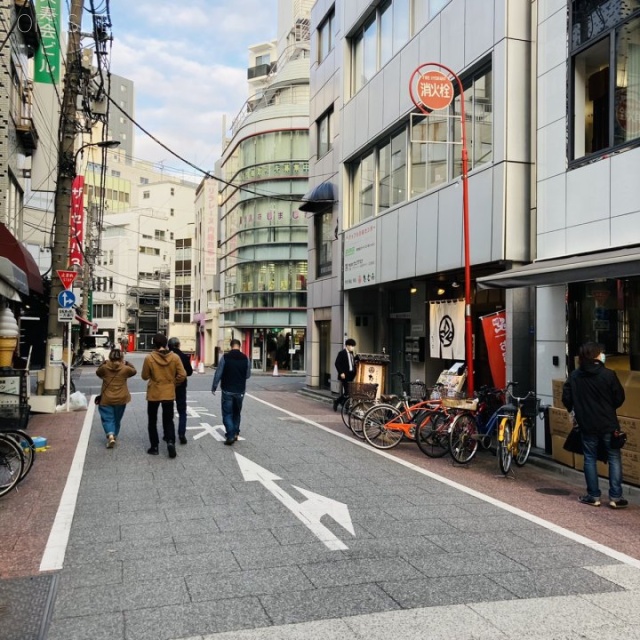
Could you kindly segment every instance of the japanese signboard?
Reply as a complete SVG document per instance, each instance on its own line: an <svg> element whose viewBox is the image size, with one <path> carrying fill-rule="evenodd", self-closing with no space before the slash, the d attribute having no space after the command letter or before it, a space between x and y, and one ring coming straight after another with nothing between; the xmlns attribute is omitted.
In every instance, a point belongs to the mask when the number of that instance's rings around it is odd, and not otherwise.
<svg viewBox="0 0 640 640"><path fill-rule="evenodd" d="M452 82L445 74L439 71L430 71L420 76L417 82L417 96L419 101L429 110L439 110L447 108L451 103L454 96L454 91Z"/></svg>
<svg viewBox="0 0 640 640"><path fill-rule="evenodd" d="M41 43L35 55L34 72L34 81L38 83L53 84L60 84L60 45L61 23L61 0L37 0L37 20L41 35Z"/></svg>
<svg viewBox="0 0 640 640"><path fill-rule="evenodd" d="M349 230L345 234L344 263L344 288L348 289L375 284L376 280L376 255L377 251L376 234L376 223L369 223Z"/></svg>
<svg viewBox="0 0 640 640"><path fill-rule="evenodd" d="M84 183L84 176L75 176L72 186L71 205L70 233L69 256L69 266L82 266L84 261L84 254L83 250L84 238L84 197L83 193Z"/></svg>
<svg viewBox="0 0 640 640"><path fill-rule="evenodd" d="M506 315L505 311L499 312L481 317L483 330L487 347L490 368L494 386L498 388L504 388L506 381Z"/></svg>

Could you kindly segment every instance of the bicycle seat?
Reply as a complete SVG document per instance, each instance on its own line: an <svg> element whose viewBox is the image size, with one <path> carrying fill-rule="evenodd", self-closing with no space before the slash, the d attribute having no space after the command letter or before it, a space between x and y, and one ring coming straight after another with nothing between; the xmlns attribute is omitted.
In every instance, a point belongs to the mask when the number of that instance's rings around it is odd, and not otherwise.
<svg viewBox="0 0 640 640"><path fill-rule="evenodd" d="M388 403L397 401L399 399L397 395L391 394L381 394L380 397L380 401L383 403Z"/></svg>

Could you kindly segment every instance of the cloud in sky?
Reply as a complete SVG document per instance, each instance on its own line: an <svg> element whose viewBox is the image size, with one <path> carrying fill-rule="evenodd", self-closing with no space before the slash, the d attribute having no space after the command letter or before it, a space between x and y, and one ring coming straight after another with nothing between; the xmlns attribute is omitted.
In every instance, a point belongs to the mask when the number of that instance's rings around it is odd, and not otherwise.
<svg viewBox="0 0 640 640"><path fill-rule="evenodd" d="M277 0L194 0L184 3L173 0L137 0L137 3L111 2L113 45L111 60L111 72L134 81L135 95L135 119L162 142L188 160L204 169L211 170L220 153L223 115L227 115L227 126L242 107L248 97L247 86L248 47L253 44L274 39L277 31ZM168 167L179 167L181 163L142 132L135 130L135 158L164 163Z"/></svg>

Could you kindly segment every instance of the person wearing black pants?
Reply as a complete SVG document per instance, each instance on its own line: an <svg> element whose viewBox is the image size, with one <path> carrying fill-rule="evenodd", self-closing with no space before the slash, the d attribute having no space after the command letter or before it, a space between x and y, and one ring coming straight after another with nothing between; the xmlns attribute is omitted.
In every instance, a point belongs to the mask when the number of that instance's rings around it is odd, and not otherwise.
<svg viewBox="0 0 640 640"><path fill-rule="evenodd" d="M341 384L342 393L333 403L333 410L336 411L339 405L343 405L348 397L348 383L353 381L356 377L357 365L356 358L353 353L357 342L354 339L350 338L345 341L345 348L338 353L334 364L338 374L338 379Z"/></svg>
<svg viewBox="0 0 640 640"><path fill-rule="evenodd" d="M187 379L176 387L176 408L178 415L178 437L181 445L187 445L186 430L187 413L186 410L187 386ZM173 337L168 339L168 346L169 350L177 355L180 359L185 370L187 377L193 375L193 369L189 357L180 350L180 342L178 338Z"/></svg>
<svg viewBox="0 0 640 640"><path fill-rule="evenodd" d="M162 406L162 419L164 438L167 444L169 458L176 458L175 439L174 412L173 406L176 395L176 386L180 384L186 380L186 372L179 357L167 349L167 338L162 334L156 334L153 339L154 351L145 358L141 374L142 379L148 381L146 398L147 402L148 427L150 446L147 453L151 455L158 455L158 448L159 442L157 428L157 416L159 407Z"/></svg>

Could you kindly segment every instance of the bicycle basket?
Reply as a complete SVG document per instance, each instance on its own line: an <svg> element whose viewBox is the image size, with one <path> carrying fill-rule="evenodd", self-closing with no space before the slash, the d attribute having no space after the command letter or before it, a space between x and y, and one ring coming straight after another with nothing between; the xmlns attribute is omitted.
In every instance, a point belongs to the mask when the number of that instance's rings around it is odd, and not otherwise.
<svg viewBox="0 0 640 640"><path fill-rule="evenodd" d="M419 401L421 401L427 398L427 388L425 383L420 381L410 382L409 389L409 394L410 398Z"/></svg>
<svg viewBox="0 0 640 640"><path fill-rule="evenodd" d="M347 387L349 396L353 398L358 398L370 400L374 400L377 394L378 384L353 382L348 382Z"/></svg>
<svg viewBox="0 0 640 640"><path fill-rule="evenodd" d="M536 419L540 411L540 399L534 396L523 400L521 407L521 412L524 417L531 419Z"/></svg>
<svg viewBox="0 0 640 640"><path fill-rule="evenodd" d="M472 411L476 411L478 407L478 398L442 398L442 405L449 408Z"/></svg>

